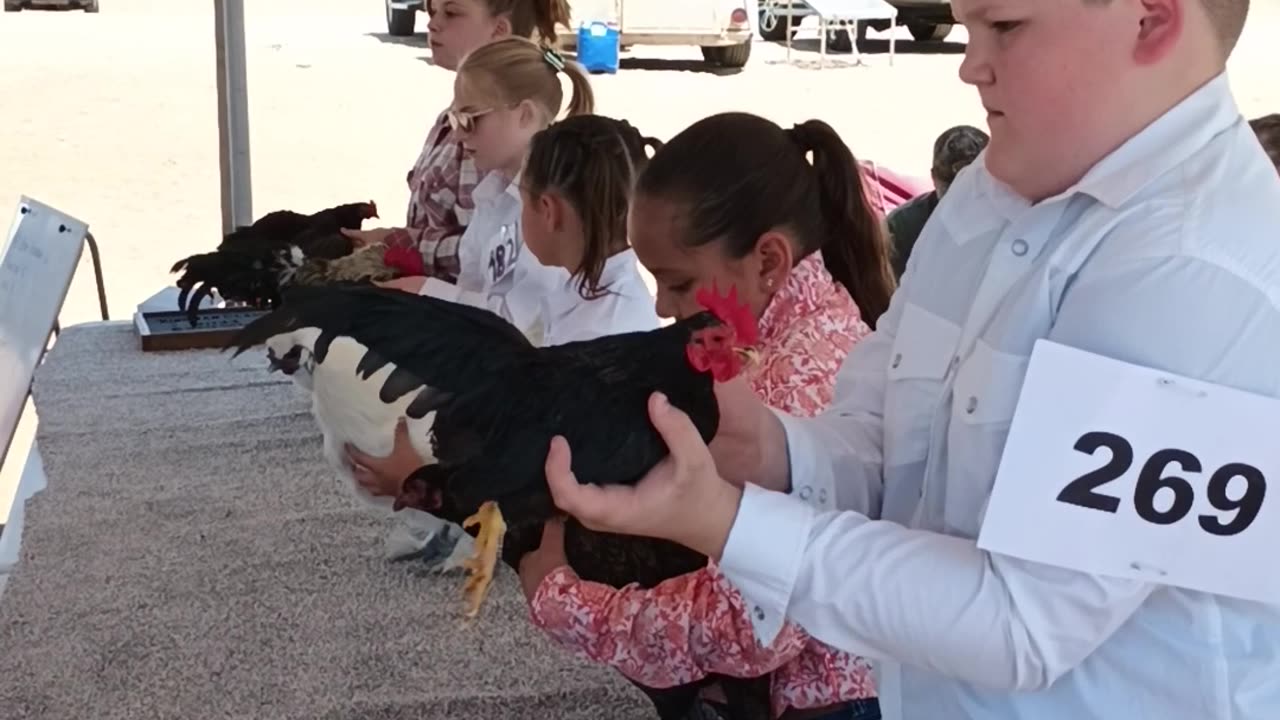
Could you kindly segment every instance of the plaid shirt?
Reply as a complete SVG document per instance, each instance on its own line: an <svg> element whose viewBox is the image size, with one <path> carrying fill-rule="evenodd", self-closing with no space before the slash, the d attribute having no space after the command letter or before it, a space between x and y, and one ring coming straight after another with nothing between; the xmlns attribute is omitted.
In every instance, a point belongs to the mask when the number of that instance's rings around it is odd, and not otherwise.
<svg viewBox="0 0 1280 720"><path fill-rule="evenodd" d="M556 569L543 580L531 603L533 621L561 645L614 668L643 685L662 688L692 683L713 673L739 677L753 677L773 672L771 698L775 717L780 717L788 707L807 710L875 696L869 664L862 658L829 648L789 622L769 648L758 645L745 601L712 562L705 569L674 578L647 590L634 585L620 589L580 580L567 566ZM852 299L829 275L818 252L798 264L783 289L774 297L760 319L761 362L747 377L753 388L766 403L795 415L816 415L832 401L836 375L851 346L870 332Z"/></svg>
<svg viewBox="0 0 1280 720"><path fill-rule="evenodd" d="M459 272L458 245L475 207L472 195L479 179L474 163L463 151L461 143L452 139L446 115L442 112L430 131L419 158L407 177L410 193L406 227L395 229L385 242L390 246L417 248L423 257L427 275L455 283Z"/></svg>

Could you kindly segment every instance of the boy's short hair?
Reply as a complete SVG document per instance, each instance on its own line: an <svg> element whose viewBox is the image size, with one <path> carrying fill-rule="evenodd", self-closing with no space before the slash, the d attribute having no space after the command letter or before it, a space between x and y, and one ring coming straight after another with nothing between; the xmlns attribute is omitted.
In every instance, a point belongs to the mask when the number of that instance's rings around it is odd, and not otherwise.
<svg viewBox="0 0 1280 720"><path fill-rule="evenodd" d="M989 136L978 128L967 125L959 125L944 131L935 141L933 152L933 164L932 171L936 183L950 184L962 168L973 162L989 142Z"/></svg>
<svg viewBox="0 0 1280 720"><path fill-rule="evenodd" d="M1275 166L1280 173L1280 113L1274 113L1248 121L1251 127L1257 136L1260 143Z"/></svg>
<svg viewBox="0 0 1280 720"><path fill-rule="evenodd" d="M1224 52L1229 55L1234 49L1242 33L1249 10L1250 0L1201 0L1211 23L1217 35Z"/></svg>
<svg viewBox="0 0 1280 720"><path fill-rule="evenodd" d="M1225 55L1230 55L1241 36L1250 5L1250 0L1200 0L1216 34ZM1084 0L1085 4L1104 5L1109 4L1112 0Z"/></svg>

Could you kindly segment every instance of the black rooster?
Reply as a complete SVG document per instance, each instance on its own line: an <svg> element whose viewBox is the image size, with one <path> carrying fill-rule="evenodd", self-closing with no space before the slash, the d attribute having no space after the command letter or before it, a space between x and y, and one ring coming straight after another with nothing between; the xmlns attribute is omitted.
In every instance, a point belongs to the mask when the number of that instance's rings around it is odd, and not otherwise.
<svg viewBox="0 0 1280 720"><path fill-rule="evenodd" d="M658 390L689 415L705 441L713 438L720 419L713 385L739 373L758 333L749 309L737 303L736 293L699 292L698 301L708 310L655 331L621 334L545 348L536 347L511 325L488 310L372 286L289 287L279 308L247 325L232 341L237 354L265 341L273 367L308 374L317 388L325 377L357 376L380 380L359 392L402 407L416 448L430 462L407 478L395 508L413 507L469 528L476 539L476 555L468 563L468 616L478 614L500 554L512 567L540 541L542 523L558 514L545 483L544 464L551 437L562 434L573 448L573 469L578 478L598 484L634 484L669 452L648 418L647 401ZM647 587L706 566L706 557L666 541L595 533L570 519L565 532L566 556L579 577L620 587L633 581ZM715 676L695 685L659 690L644 687L664 719L684 718L697 704L701 686L719 681L739 719L769 718L768 676L745 680Z"/></svg>
<svg viewBox="0 0 1280 720"><path fill-rule="evenodd" d="M309 215L286 210L268 213L250 225L239 227L227 234L214 252L193 255L177 262L170 271L183 273L175 284L180 288L179 309L187 312L192 325L196 326L199 303L216 289L223 298L258 308L273 307L279 303L281 288L293 282L306 282L325 278L328 262L351 256L355 251L354 242L340 232L344 229L360 229L364 220L378 217L376 205L372 201L344 204ZM336 276L334 280L365 280L371 273L362 266L354 277ZM374 260L374 268L383 267L380 249Z"/></svg>

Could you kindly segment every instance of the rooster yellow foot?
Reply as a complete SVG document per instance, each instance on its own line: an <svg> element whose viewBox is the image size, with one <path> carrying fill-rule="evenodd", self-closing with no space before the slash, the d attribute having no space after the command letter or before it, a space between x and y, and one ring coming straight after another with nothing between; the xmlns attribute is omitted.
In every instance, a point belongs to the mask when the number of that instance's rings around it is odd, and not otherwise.
<svg viewBox="0 0 1280 720"><path fill-rule="evenodd" d="M464 521L463 528L480 525L475 540L475 554L463 563L469 573L464 590L468 606L466 617L473 618L477 616L491 584L499 555L502 539L506 530L505 522L496 503L492 502L484 502L476 513Z"/></svg>

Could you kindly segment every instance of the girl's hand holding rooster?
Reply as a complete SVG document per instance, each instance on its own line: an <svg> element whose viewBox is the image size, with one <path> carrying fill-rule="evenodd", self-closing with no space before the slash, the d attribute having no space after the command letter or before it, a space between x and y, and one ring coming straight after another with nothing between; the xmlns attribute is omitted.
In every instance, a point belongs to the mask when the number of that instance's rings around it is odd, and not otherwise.
<svg viewBox="0 0 1280 720"><path fill-rule="evenodd" d="M381 458L368 455L349 444L345 448L348 460L353 466L353 474L358 484L374 496L386 496L395 497L400 494L405 479L425 463L414 448L408 435L407 425L402 418L397 426L392 451L387 457Z"/></svg>

